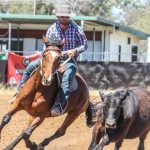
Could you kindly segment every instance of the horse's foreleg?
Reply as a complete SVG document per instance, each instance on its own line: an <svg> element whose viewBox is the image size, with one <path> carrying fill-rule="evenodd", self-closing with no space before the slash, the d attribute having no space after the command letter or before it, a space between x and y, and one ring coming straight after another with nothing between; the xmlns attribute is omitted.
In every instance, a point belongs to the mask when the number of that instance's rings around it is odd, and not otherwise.
<svg viewBox="0 0 150 150"><path fill-rule="evenodd" d="M7 114L5 114L1 122L0 127L0 133L1 135L1 131L5 125L9 123L10 120L12 115L16 113L17 111L21 109L22 108L17 107L20 105L18 105L18 101L15 101L12 106L11 112L10 110Z"/></svg>
<svg viewBox="0 0 150 150"><path fill-rule="evenodd" d="M12 143L7 146L4 150L11 150L24 138L28 138L31 134L31 133L34 128L33 126L32 128L28 128L21 133Z"/></svg>
<svg viewBox="0 0 150 150"><path fill-rule="evenodd" d="M26 144L26 146L27 148L36 149L36 145L37 146L34 142L31 142L29 138L32 133L36 127L37 127L42 123L46 116L44 115L40 116L42 117L38 117L36 118L30 117L29 123L29 127L25 130L24 131L23 138Z"/></svg>
<svg viewBox="0 0 150 150"><path fill-rule="evenodd" d="M46 117L42 116L40 117L38 117L33 120L30 126L23 131L20 135L21 136L19 136L9 145L4 149L6 150L11 150L23 139L29 139L30 136L36 127L39 126L44 119Z"/></svg>

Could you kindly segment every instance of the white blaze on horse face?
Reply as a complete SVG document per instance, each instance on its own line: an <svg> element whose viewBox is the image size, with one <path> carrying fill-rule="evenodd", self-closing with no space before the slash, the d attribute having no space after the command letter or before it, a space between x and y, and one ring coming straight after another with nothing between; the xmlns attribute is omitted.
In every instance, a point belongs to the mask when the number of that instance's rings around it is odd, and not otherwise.
<svg viewBox="0 0 150 150"><path fill-rule="evenodd" d="M52 59L53 64L49 66L51 67L49 69L52 71L52 66L54 65L54 61L57 55L58 54L54 51L50 51L50 53L52 57L53 61ZM47 80L49 82L51 82L53 73L52 73L51 71Z"/></svg>

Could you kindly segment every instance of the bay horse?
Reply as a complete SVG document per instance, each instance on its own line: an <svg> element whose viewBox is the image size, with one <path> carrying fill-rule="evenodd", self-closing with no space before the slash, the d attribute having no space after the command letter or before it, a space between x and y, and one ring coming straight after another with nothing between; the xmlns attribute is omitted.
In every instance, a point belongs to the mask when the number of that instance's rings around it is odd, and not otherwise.
<svg viewBox="0 0 150 150"><path fill-rule="evenodd" d="M124 139L133 139L139 137L139 141L138 150L144 150L144 141L146 138L146 136L150 129L150 92L147 90L141 87L133 87L135 88L130 88L125 90L119 91L105 95L101 90L100 94L102 101L103 104L100 109L99 114L97 121L93 130L92 139L90 146L89 145L89 150L102 150L104 146L110 143L111 142L115 142L115 150L119 150L121 146ZM102 140L99 145L99 142L102 137Z"/></svg>
<svg viewBox="0 0 150 150"><path fill-rule="evenodd" d="M40 145L37 145L29 140L29 138L32 133L43 121L46 117L52 117L51 113L51 109L55 102L55 99L57 95L59 89L58 74L57 70L60 63L61 52L59 48L55 45L47 45L47 46L42 56L40 66L36 69L32 75L25 83L23 87L20 91L15 100L10 111L6 114L4 116L1 122L0 127L0 133L5 125L8 123L13 115L20 110L25 110L30 116L30 121L28 127L25 129L23 131L14 141L5 148L5 150L11 150L23 139L25 140L26 144L27 147L35 150L36 149L44 149L44 146L48 143L52 140L59 137L64 135L68 127L81 113L85 111L87 115L91 113L88 113L90 105L89 98L89 92L88 87L84 79L78 74L76 75L76 79L78 84L78 88L73 92L70 93L69 102L68 106L66 111L67 115L65 119L60 128L58 128L56 132L49 138L49 142L46 140L44 144L44 140Z"/></svg>

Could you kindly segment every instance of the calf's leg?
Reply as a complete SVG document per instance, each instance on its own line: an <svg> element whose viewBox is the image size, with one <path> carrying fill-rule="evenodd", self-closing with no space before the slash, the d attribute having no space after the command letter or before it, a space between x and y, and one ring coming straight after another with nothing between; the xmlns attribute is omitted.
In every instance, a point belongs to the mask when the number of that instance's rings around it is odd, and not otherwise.
<svg viewBox="0 0 150 150"><path fill-rule="evenodd" d="M147 132L144 134L140 137L139 136L139 141L138 150L144 150L145 149L144 146L144 142L147 136L148 132Z"/></svg>
<svg viewBox="0 0 150 150"><path fill-rule="evenodd" d="M122 140L120 141L119 141L115 143L115 147L114 150L119 150L120 146L121 147L123 140Z"/></svg>
<svg viewBox="0 0 150 150"><path fill-rule="evenodd" d="M88 149L88 150L92 150L98 145L100 140L104 135L104 129L101 123L97 121L93 130L92 136L92 140Z"/></svg>

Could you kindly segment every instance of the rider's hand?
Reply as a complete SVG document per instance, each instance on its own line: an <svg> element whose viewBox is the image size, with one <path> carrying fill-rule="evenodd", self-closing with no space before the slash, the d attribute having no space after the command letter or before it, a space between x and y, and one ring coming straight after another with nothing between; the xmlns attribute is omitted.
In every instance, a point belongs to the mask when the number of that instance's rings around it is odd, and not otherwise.
<svg viewBox="0 0 150 150"><path fill-rule="evenodd" d="M62 52L62 55L67 55L68 57L72 57L72 58L77 54L77 50L76 49L72 49L67 51Z"/></svg>

